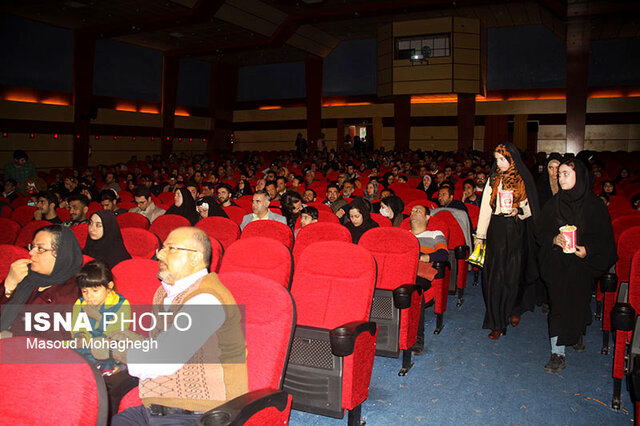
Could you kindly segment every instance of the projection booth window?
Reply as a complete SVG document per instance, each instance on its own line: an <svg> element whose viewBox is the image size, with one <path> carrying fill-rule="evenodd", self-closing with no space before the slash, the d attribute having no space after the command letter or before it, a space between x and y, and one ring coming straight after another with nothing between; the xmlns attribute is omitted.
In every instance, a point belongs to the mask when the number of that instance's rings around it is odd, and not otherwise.
<svg viewBox="0 0 640 426"><path fill-rule="evenodd" d="M413 54L420 53L426 58L433 57L445 57L450 56L450 34L446 34L427 35L406 37L397 37L395 40L395 59L399 60L406 59L410 59Z"/></svg>

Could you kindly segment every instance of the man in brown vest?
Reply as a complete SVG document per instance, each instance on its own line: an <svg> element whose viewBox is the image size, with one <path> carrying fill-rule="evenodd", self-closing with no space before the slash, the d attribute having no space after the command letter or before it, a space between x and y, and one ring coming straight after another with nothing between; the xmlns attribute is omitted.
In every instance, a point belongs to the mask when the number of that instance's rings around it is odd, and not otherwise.
<svg viewBox="0 0 640 426"><path fill-rule="evenodd" d="M158 252L159 268L158 277L162 282L154 297L153 310L159 320L155 329L150 332L150 337L157 342L157 349L144 350L131 348L125 355L115 354L116 358L126 359L130 375L140 378L139 391L143 405L127 409L113 418L111 425L169 425L194 424L201 414L247 392L248 386L246 362L246 349L240 311L232 295L219 280L217 274L208 272L211 255L210 241L206 233L196 227L182 227L171 232ZM164 326L162 318L168 312L168 330L163 330ZM191 321L183 321L187 314ZM182 314L183 320L179 320L178 314Z"/></svg>

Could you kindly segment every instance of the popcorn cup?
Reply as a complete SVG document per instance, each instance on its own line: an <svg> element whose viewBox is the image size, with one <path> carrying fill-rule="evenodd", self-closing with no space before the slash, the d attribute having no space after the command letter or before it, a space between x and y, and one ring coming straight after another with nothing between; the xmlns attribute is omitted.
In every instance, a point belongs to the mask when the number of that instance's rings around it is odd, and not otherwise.
<svg viewBox="0 0 640 426"><path fill-rule="evenodd" d="M513 207L513 191L504 191L500 190L498 194L500 210L504 212L510 212L510 211Z"/></svg>
<svg viewBox="0 0 640 426"><path fill-rule="evenodd" d="M560 232L564 236L565 240L565 244L563 248L563 252L568 254L576 252L576 241L575 239L576 235L577 227L572 225L566 225L559 228Z"/></svg>

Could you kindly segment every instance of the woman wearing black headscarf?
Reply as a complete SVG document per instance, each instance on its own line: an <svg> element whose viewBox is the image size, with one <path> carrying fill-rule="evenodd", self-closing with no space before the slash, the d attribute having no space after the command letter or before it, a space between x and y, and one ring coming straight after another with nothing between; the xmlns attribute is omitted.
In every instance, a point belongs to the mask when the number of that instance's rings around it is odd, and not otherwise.
<svg viewBox="0 0 640 426"><path fill-rule="evenodd" d="M74 234L69 228L59 225L50 225L37 231L32 241L29 259L19 259L12 263L8 275L4 282L4 290L0 296L1 313L0 320L0 329L3 337L24 334L24 320L18 316L25 305L73 305L78 295L78 290L75 280L75 276L80 270L83 260L81 249ZM47 338L68 338L68 331L62 331L56 336L47 333Z"/></svg>
<svg viewBox="0 0 640 426"><path fill-rule="evenodd" d="M558 181L558 168L562 160L562 156L558 153L551 153L548 158L544 169L537 179L536 184L540 206L543 208L547 201L553 197L557 193L559 188Z"/></svg>
<svg viewBox="0 0 640 426"><path fill-rule="evenodd" d="M83 254L104 262L111 269L121 262L131 258L124 244L120 228L115 215L111 210L99 210L92 214L90 219L86 244L83 250Z"/></svg>
<svg viewBox="0 0 640 426"><path fill-rule="evenodd" d="M404 209L404 204L401 198L397 196L389 196L382 199L380 209L380 214L388 218L392 221L392 226L399 227L405 217L402 212Z"/></svg>
<svg viewBox="0 0 640 426"><path fill-rule="evenodd" d="M380 226L370 217L371 207L367 200L361 197L356 197L350 204L345 207L350 220L346 225L347 228L351 234L353 243L357 244L362 235L368 230Z"/></svg>
<svg viewBox="0 0 640 426"><path fill-rule="evenodd" d="M200 216L196 208L195 201L190 192L185 188L178 188L175 190L174 203L164 214L175 214L186 218L193 227L200 220Z"/></svg>
<svg viewBox="0 0 640 426"><path fill-rule="evenodd" d="M486 249L482 285L486 310L482 328L492 330L488 337L494 340L505 334L508 321L514 327L519 324L521 314L526 310L533 309L535 294L533 285L540 281L535 259L534 222L540 212L535 185L532 176L524 164L516 147L510 143L497 145L494 153L495 161L489 173L489 178L484 188L476 236L476 244L486 238ZM502 203L500 198L511 193L511 203Z"/></svg>
<svg viewBox="0 0 640 426"><path fill-rule="evenodd" d="M423 191L427 194L427 198L430 199L432 198L434 194L438 192L438 187L437 183L433 180L432 176L426 173L422 178L422 180L416 188Z"/></svg>
<svg viewBox="0 0 640 426"><path fill-rule="evenodd" d="M228 218L227 214L224 210L212 196L206 196L201 198L196 201L197 210L201 217L202 218L210 217L215 216Z"/></svg>
<svg viewBox="0 0 640 426"><path fill-rule="evenodd" d="M536 241L539 246L538 255L541 275L548 288L550 300L550 312L548 316L552 355L550 360L545 367L545 371L556 373L565 367L564 349L566 345L573 345L577 351L585 350L582 338L591 319L590 301L594 282L614 264L617 257L610 217L605 206L591 190L589 171L581 161L567 160L559 168L559 183L561 188L556 196L545 205L536 228ZM575 253L565 253L563 248L567 242L558 228L571 224L576 227Z"/></svg>

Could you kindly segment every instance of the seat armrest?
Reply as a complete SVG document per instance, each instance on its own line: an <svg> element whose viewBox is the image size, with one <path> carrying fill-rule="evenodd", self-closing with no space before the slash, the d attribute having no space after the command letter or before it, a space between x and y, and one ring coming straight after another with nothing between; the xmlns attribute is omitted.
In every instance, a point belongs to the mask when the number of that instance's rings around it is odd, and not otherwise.
<svg viewBox="0 0 640 426"><path fill-rule="evenodd" d="M449 261L445 261L443 262L433 262L432 266L438 271L438 272L434 278L435 279L440 279L444 278L445 274L445 268L447 268L451 269L451 265Z"/></svg>
<svg viewBox="0 0 640 426"><path fill-rule="evenodd" d="M628 303L629 301L629 283L627 282L621 282L616 301L618 303Z"/></svg>
<svg viewBox="0 0 640 426"><path fill-rule="evenodd" d="M615 292L617 288L618 279L617 275L609 272L602 275L600 279L600 288L602 292Z"/></svg>
<svg viewBox="0 0 640 426"><path fill-rule="evenodd" d="M393 296L394 306L398 309L405 309L410 307L412 298L413 292L418 292L418 294L422 294L422 289L420 286L413 284L405 284L393 290Z"/></svg>
<svg viewBox="0 0 640 426"><path fill-rule="evenodd" d="M247 422L251 416L264 409L270 407L274 407L282 412L286 407L288 402L288 393L282 390L266 389L260 389L237 397L207 412L200 417L196 423L200 426L222 426L241 425Z"/></svg>
<svg viewBox="0 0 640 426"><path fill-rule="evenodd" d="M465 245L461 245L456 247L455 247L454 251L455 255L456 260L464 260L467 258L469 250L469 246Z"/></svg>
<svg viewBox="0 0 640 426"><path fill-rule="evenodd" d="M356 340L359 335L365 332L369 332L373 336L376 334L376 322L355 321L343 325L334 329L329 331L330 342L332 354L339 357L345 357L350 355L353 353Z"/></svg>

